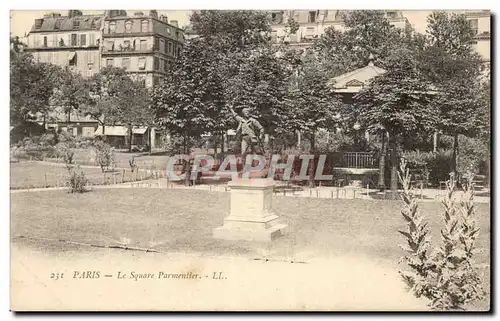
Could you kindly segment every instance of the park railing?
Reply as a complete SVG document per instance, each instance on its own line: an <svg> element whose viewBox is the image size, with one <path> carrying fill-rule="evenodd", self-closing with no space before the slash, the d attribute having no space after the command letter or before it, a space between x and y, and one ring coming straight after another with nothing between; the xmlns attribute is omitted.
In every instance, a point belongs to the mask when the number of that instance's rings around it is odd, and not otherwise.
<svg viewBox="0 0 500 321"><path fill-rule="evenodd" d="M342 153L338 153L335 158L335 162L334 167L352 168L378 168L378 160L373 152L344 152Z"/></svg>

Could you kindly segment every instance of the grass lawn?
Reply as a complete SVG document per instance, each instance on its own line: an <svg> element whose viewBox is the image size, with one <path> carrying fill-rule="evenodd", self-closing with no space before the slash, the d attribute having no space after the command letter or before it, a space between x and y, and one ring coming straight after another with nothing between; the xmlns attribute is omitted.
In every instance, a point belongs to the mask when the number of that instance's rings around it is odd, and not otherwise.
<svg viewBox="0 0 500 321"><path fill-rule="evenodd" d="M16 189L46 187L64 186L69 175L66 167L57 165L52 165L36 162L22 162L18 163L10 163L10 189ZM105 179L104 175L99 168L82 168L92 185L103 184L105 180L113 181L112 173L107 173ZM125 170L124 182L133 180L135 177L130 170ZM117 182L122 182L122 171L120 171L116 178ZM138 180L141 176L141 172L138 177Z"/></svg>
<svg viewBox="0 0 500 321"><path fill-rule="evenodd" d="M228 245L238 254L249 253L262 246L244 242L228 242L216 240L211 237L212 229L221 225L229 210L229 194L197 190L147 189L110 189L81 194L70 194L64 191L31 192L11 195L12 234L35 237L48 237L83 242L109 242L129 239L131 245L181 252L201 252L220 255ZM397 244L403 241L397 230L404 227L400 214L401 202L387 201L371 201L356 199L328 199L298 198L274 196L274 211L286 221L290 228L290 234L273 243L268 248L277 255L288 255L292 253L310 253L310 257L346 253L361 253L367 256L391 260L398 259L402 253ZM479 258L480 263L489 263L489 204L477 204L477 220L481 230L477 245L486 251ZM435 241L440 237L442 204L426 202L420 204L421 211L426 215Z"/></svg>
<svg viewBox="0 0 500 321"><path fill-rule="evenodd" d="M328 258L344 255L355 255L391 264L395 269L403 252L398 246L405 239L396 231L405 227L400 212L402 202L381 200L296 198L279 196L274 196L274 212L282 217L290 227L289 234L267 245L241 241L225 241L212 239L212 229L221 225L229 210L229 194L197 190L147 189L108 189L73 195L63 191L54 191L11 194L11 238L22 236L107 245L125 244L145 248L153 248L161 251L226 256L242 256L251 258L290 259L306 261L318 258ZM477 223L481 230L476 244L482 251L475 260L482 265L489 285L490 237L490 204L476 204ZM433 241L438 242L443 210L440 203L425 202L419 205L420 210L428 219Z"/></svg>

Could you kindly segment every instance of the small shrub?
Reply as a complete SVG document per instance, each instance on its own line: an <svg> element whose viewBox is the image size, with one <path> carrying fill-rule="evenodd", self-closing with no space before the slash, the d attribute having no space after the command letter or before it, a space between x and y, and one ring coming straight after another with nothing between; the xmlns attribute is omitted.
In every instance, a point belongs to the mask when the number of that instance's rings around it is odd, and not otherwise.
<svg viewBox="0 0 500 321"><path fill-rule="evenodd" d="M429 167L433 162L434 158L437 156L432 152L421 152L419 150L415 151L404 151L401 156L407 161L408 167L414 169L418 174L422 178L428 180L430 175L430 171Z"/></svg>
<svg viewBox="0 0 500 321"><path fill-rule="evenodd" d="M398 231L406 237L407 246L399 245L408 254L402 258L411 269L411 271L400 271L400 274L411 291L418 297L424 296L427 297L432 296L432 285L427 282L428 271L432 269L434 264L431 259L430 246L430 236L428 236L429 230L423 216L420 214L411 182L411 176L405 159L402 159L400 169L398 173L399 179L403 189L401 196L405 204L401 213L407 225L407 231Z"/></svg>
<svg viewBox="0 0 500 321"><path fill-rule="evenodd" d="M90 148L92 144L92 140L93 139L80 136L76 136L74 139L75 148L84 149Z"/></svg>
<svg viewBox="0 0 500 321"><path fill-rule="evenodd" d="M157 170L155 165L154 163L149 166L148 165L149 173L149 178L158 178L157 175Z"/></svg>
<svg viewBox="0 0 500 321"><path fill-rule="evenodd" d="M68 184L70 188L71 193L82 193L86 191L86 185L88 184L88 180L85 176L85 175L84 171L79 167L81 166L68 166L69 177L68 178Z"/></svg>
<svg viewBox="0 0 500 321"><path fill-rule="evenodd" d="M133 156L129 161L129 165L131 169L132 174L137 168L137 165L135 161L135 156Z"/></svg>
<svg viewBox="0 0 500 321"><path fill-rule="evenodd" d="M101 168L101 171L104 172L109 169L113 167L114 167L115 161L115 155L114 148L113 148L108 144L102 141L99 140L94 143L94 145L96 152L96 158L97 162Z"/></svg>
<svg viewBox="0 0 500 321"><path fill-rule="evenodd" d="M470 172L477 174L480 173L484 163L488 161L489 157L489 152L486 144L481 140L460 135L459 138L459 151L457 161L457 171L463 174Z"/></svg>
<svg viewBox="0 0 500 321"><path fill-rule="evenodd" d="M38 144L43 147L51 146L55 146L57 142L57 138L55 134L53 133L44 133L46 134L42 134L39 138Z"/></svg>
<svg viewBox="0 0 500 321"><path fill-rule="evenodd" d="M479 229L475 227L473 196L474 191L472 181L474 175L470 175L464 185L464 195L458 205L453 197L457 182L452 178L448 183L448 192L443 202L445 209L444 226L441 231L442 243L435 256L436 267L434 271L436 282L431 304L434 309L441 310L464 310L467 304L475 300L483 299L482 281L473 260L474 244Z"/></svg>
<svg viewBox="0 0 500 321"><path fill-rule="evenodd" d="M71 147L76 147L75 144L75 137L69 132L65 131L61 131L58 135L57 138L58 142L65 142L69 144L70 144Z"/></svg>
<svg viewBox="0 0 500 321"><path fill-rule="evenodd" d="M321 153L325 153L346 151L351 149L351 147L354 148L354 141L352 137L348 136L343 133L333 133L319 132L316 136L316 149Z"/></svg>
<svg viewBox="0 0 500 321"><path fill-rule="evenodd" d="M408 231L398 231L405 236L408 246L402 248L408 253L402 259L411 270L407 271L400 271L404 281L417 297L423 296L430 300L431 308L437 310L465 310L467 305L471 302L483 299L482 280L474 263L474 243L479 229L475 228L473 196L474 191L472 181L473 176L469 175L464 185L464 195L458 204L454 197L456 182L452 175L447 182L448 191L443 201L444 209L444 225L441 231L441 245L431 250L430 241L427 237L429 230L423 218L418 212L418 207L410 186L411 178L404 159L403 159L399 176L403 189L402 197L405 204L402 214L407 224Z"/></svg>
<svg viewBox="0 0 500 321"><path fill-rule="evenodd" d="M26 152L24 148L19 146L12 146L10 149L10 158L11 162L20 162L21 159L27 159L28 157Z"/></svg>
<svg viewBox="0 0 500 321"><path fill-rule="evenodd" d="M61 142L57 144L55 148L56 152L58 158L62 158L66 164L74 164L74 153L75 155L74 149L69 146L71 145L66 142Z"/></svg>

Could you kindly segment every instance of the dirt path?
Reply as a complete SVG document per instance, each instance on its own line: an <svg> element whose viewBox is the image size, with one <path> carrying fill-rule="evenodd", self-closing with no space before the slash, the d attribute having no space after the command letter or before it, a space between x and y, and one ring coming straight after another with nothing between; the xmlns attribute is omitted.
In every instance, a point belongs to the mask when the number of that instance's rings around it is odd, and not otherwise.
<svg viewBox="0 0 500 321"><path fill-rule="evenodd" d="M425 303L414 298L406 292L396 271L363 257L348 256L325 260L315 260L305 264L295 263L255 261L239 258L196 257L109 249L84 248L76 246L61 247L57 242L49 249L45 243L43 250L39 247L14 241L11 250L11 308L15 310L202 310L394 310L414 311L426 309ZM51 273L64 273L64 278L57 280L51 279ZM185 279L175 279L176 274L184 274L192 277ZM98 270L100 278L79 278L83 275L95 277ZM133 274L150 277L134 279ZM118 279L118 272L121 276L125 275L124 279ZM169 278L163 278L169 274L175 274Z"/></svg>

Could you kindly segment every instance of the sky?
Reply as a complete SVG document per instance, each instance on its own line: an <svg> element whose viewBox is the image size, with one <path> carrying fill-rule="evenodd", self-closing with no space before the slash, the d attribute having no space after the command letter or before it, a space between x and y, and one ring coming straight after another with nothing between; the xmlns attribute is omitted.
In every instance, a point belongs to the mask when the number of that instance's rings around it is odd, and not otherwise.
<svg viewBox="0 0 500 321"><path fill-rule="evenodd" d="M10 25L12 36L16 36L23 37L25 33L28 33L32 26L36 18L42 18L46 14L53 12L57 12L63 15L67 15L67 10L61 11L45 11L23 10L12 10L10 13ZM403 14L418 32L425 32L426 24L426 18L432 11L418 11L402 10ZM189 23L189 16L191 12L186 10L182 11L165 11L159 10L158 15L167 15L170 20L177 20L181 28ZM102 10L93 11L89 10L82 10L83 14L99 14L103 12ZM128 10L129 14L139 10Z"/></svg>

